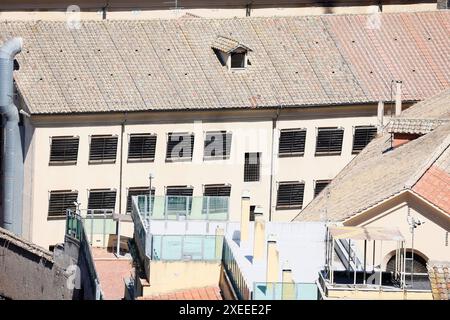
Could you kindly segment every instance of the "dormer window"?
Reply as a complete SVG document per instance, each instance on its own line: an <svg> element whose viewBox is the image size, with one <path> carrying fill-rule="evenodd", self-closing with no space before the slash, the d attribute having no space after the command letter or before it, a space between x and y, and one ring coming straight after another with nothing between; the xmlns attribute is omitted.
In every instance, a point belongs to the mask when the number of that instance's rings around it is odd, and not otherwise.
<svg viewBox="0 0 450 320"><path fill-rule="evenodd" d="M228 70L243 70L247 67L248 63L248 53L252 50L243 44L237 41L223 36L217 37L212 45L212 47L216 53L222 64L227 66Z"/></svg>

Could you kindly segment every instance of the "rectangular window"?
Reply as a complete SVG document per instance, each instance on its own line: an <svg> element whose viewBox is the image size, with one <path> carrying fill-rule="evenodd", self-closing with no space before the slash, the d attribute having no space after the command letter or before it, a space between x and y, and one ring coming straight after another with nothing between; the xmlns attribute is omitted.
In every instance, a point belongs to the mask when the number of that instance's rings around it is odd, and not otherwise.
<svg viewBox="0 0 450 320"><path fill-rule="evenodd" d="M261 153L245 153L244 174L244 182L252 182L259 181L260 179L260 161Z"/></svg>
<svg viewBox="0 0 450 320"><path fill-rule="evenodd" d="M246 53L244 52L240 53L236 52L232 52L230 56L231 56L231 69L241 69L245 68Z"/></svg>
<svg viewBox="0 0 450 320"><path fill-rule="evenodd" d="M343 137L344 133L344 129L342 128L332 127L334 128L318 128L318 131L316 143L316 150L315 155L340 155L342 150Z"/></svg>
<svg viewBox="0 0 450 320"><path fill-rule="evenodd" d="M316 180L315 182L314 193L314 197L315 197L332 181L330 180Z"/></svg>
<svg viewBox="0 0 450 320"><path fill-rule="evenodd" d="M377 128L374 126L356 126L355 129L354 133L353 142L352 154L357 154L363 150L372 139L376 136L377 132Z"/></svg>
<svg viewBox="0 0 450 320"><path fill-rule="evenodd" d="M188 160L188 161L192 160L193 149L194 145L194 134L184 133L169 133L168 136L167 148L166 157L166 161L173 161Z"/></svg>
<svg viewBox="0 0 450 320"><path fill-rule="evenodd" d="M304 154L305 147L306 129L284 129L280 131L279 144L279 156L284 157L303 156Z"/></svg>
<svg viewBox="0 0 450 320"><path fill-rule="evenodd" d="M95 210L94 213L102 213L105 209L109 213L114 212L116 200L116 190L108 189L93 189L89 191L88 210Z"/></svg>
<svg viewBox="0 0 450 320"><path fill-rule="evenodd" d="M50 159L49 164L77 164L77 159L79 144L79 137L69 136L61 136L59 137L51 137L50 155Z"/></svg>
<svg viewBox="0 0 450 320"><path fill-rule="evenodd" d="M156 145L157 137L156 135L148 134L131 134L129 139L128 152L128 161L150 161L148 162L154 161L155 155L155 149Z"/></svg>
<svg viewBox="0 0 450 320"><path fill-rule="evenodd" d="M277 209L300 209L302 208L304 192L304 182L280 182L278 186L277 203Z"/></svg>
<svg viewBox="0 0 450 320"><path fill-rule="evenodd" d="M51 217L64 217L66 214L66 210L69 209L74 212L76 209L74 202L76 202L78 197L78 192L69 190L60 190L58 191L50 191L49 197L49 201L48 216Z"/></svg>
<svg viewBox="0 0 450 320"><path fill-rule="evenodd" d="M149 194L149 187L132 187L128 189L127 202L127 213L131 213L132 211L132 197L137 196L143 195L148 196ZM155 194L155 190L153 187L151 192L152 196L152 200Z"/></svg>
<svg viewBox="0 0 450 320"><path fill-rule="evenodd" d="M232 186L223 184L221 185L205 185L204 188L204 196L219 197L230 197L231 187Z"/></svg>
<svg viewBox="0 0 450 320"><path fill-rule="evenodd" d="M192 207L192 202L193 188L185 186L175 186L171 187L166 187L166 214L170 216L171 215L189 215Z"/></svg>
<svg viewBox="0 0 450 320"><path fill-rule="evenodd" d="M204 159L229 159L230 154L232 134L225 131L219 131L217 132L207 132L205 137L204 146Z"/></svg>
<svg viewBox="0 0 450 320"><path fill-rule="evenodd" d="M118 139L118 137L110 135L105 136L91 136L90 143L90 147L89 162L96 163L115 163L116 159Z"/></svg>

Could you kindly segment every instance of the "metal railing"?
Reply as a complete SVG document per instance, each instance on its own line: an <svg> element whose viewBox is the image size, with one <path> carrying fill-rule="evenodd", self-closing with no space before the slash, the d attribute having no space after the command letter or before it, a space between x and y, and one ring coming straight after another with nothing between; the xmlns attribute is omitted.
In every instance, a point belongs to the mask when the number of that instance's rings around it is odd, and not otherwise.
<svg viewBox="0 0 450 320"><path fill-rule="evenodd" d="M223 236L207 235L152 235L152 254L151 259L155 261L161 260L166 261L178 261L182 260L187 261L220 261L222 256Z"/></svg>
<svg viewBox="0 0 450 320"><path fill-rule="evenodd" d="M99 278L96 270L91 249L88 240L83 223L82 219L83 219L80 215L70 210L66 210L66 236L70 237L73 239L78 240L80 248L80 253L86 262L87 270L89 274L89 278L92 287L95 291L95 296L96 300L103 300L103 294L101 290Z"/></svg>
<svg viewBox="0 0 450 320"><path fill-rule="evenodd" d="M229 210L229 197L223 197L201 196L197 197L187 196L152 196L150 200L149 195L139 195L133 197L133 201L138 209L141 216L146 220L179 220L183 219L190 220L213 220L224 221L228 220Z"/></svg>
<svg viewBox="0 0 450 320"><path fill-rule="evenodd" d="M247 284L238 264L235 259L232 251L225 239L223 246L223 250L222 261L224 269L239 300L251 300L251 292L247 285Z"/></svg>
<svg viewBox="0 0 450 320"><path fill-rule="evenodd" d="M296 283L292 282L288 283L278 282L255 282L253 288L253 300L318 300L319 298L317 285L314 283Z"/></svg>

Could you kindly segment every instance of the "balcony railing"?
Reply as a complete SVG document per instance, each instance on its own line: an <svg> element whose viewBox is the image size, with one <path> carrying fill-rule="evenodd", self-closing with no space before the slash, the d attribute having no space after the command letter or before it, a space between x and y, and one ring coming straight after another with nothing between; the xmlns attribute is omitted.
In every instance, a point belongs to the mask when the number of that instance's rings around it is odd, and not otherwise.
<svg viewBox="0 0 450 320"><path fill-rule="evenodd" d="M318 289L316 283L283 283L279 282L275 283L259 282L255 282L253 290L253 300L318 300Z"/></svg>
<svg viewBox="0 0 450 320"><path fill-rule="evenodd" d="M192 261L220 261L222 256L223 236L207 235L152 235L152 260L162 260L166 261L170 260L175 261L183 260Z"/></svg>
<svg viewBox="0 0 450 320"><path fill-rule="evenodd" d="M179 220L183 219L188 220L213 220L224 221L228 220L229 210L229 197L221 197L201 196L197 197L187 196L152 196L150 200L148 195L139 195L133 197L134 207L137 208L141 217L146 220Z"/></svg>

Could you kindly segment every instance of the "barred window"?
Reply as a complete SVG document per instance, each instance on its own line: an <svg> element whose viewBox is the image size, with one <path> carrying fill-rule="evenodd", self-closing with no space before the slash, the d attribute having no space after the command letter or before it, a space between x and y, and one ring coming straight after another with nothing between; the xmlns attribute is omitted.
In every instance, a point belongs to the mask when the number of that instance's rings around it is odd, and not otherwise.
<svg viewBox="0 0 450 320"><path fill-rule="evenodd" d="M90 143L90 150L89 161L95 163L115 163L116 159L117 150L118 138L117 136L108 135L104 136L91 136Z"/></svg>
<svg viewBox="0 0 450 320"><path fill-rule="evenodd" d="M78 192L70 190L60 190L56 191L50 191L49 197L49 201L48 216L51 217L58 217L65 216L67 208L73 211L77 210L75 205L74 202L76 202L78 197Z"/></svg>
<svg viewBox="0 0 450 320"><path fill-rule="evenodd" d="M108 189L93 189L89 191L88 210L96 210L101 211L103 210L114 211L115 207L116 199L116 190Z"/></svg>
<svg viewBox="0 0 450 320"><path fill-rule="evenodd" d="M260 179L260 161L261 153L245 153L244 174L244 182L250 182L259 181Z"/></svg>
<svg viewBox="0 0 450 320"><path fill-rule="evenodd" d="M192 160L193 149L194 145L194 134L184 133L169 133L168 136L166 159L167 161L186 160Z"/></svg>
<svg viewBox="0 0 450 320"><path fill-rule="evenodd" d="M205 185L204 188L204 196L221 197L221 196L228 197L230 196L231 188L231 187L232 186L223 184L221 185Z"/></svg>
<svg viewBox="0 0 450 320"><path fill-rule="evenodd" d="M357 154L363 150L372 139L376 136L377 132L377 128L374 126L356 126L355 129L354 133L353 142L352 154Z"/></svg>
<svg viewBox="0 0 450 320"><path fill-rule="evenodd" d="M304 192L304 182L280 182L278 187L277 202L277 209L300 209L302 208Z"/></svg>
<svg viewBox="0 0 450 320"><path fill-rule="evenodd" d="M306 133L306 129L284 129L280 131L279 144L279 157L296 156L304 156Z"/></svg>
<svg viewBox="0 0 450 320"><path fill-rule="evenodd" d="M315 182L314 193L314 197L315 197L320 194L320 192L332 181L330 180L316 180Z"/></svg>
<svg viewBox="0 0 450 320"><path fill-rule="evenodd" d="M157 137L156 135L148 134L131 134L129 139L128 152L128 161L154 161L155 156L155 152Z"/></svg>
<svg viewBox="0 0 450 320"><path fill-rule="evenodd" d="M131 187L128 189L127 202L127 213L131 213L132 211L132 197L136 196L140 196L143 195L148 196L149 194L149 187ZM153 187L151 192L152 196L152 200L155 194L155 190Z"/></svg>
<svg viewBox="0 0 450 320"><path fill-rule="evenodd" d="M343 137L344 133L344 129L342 128L332 127L334 128L318 128L318 131L316 143L316 150L315 155L340 155L342 150Z"/></svg>
<svg viewBox="0 0 450 320"><path fill-rule="evenodd" d="M77 159L79 144L79 137L69 136L60 136L58 137L51 137L50 155L50 159L49 164L77 164Z"/></svg>
<svg viewBox="0 0 450 320"><path fill-rule="evenodd" d="M204 159L228 159L230 155L231 144L232 134L225 131L220 131L216 132L207 132L205 137L204 146Z"/></svg>

